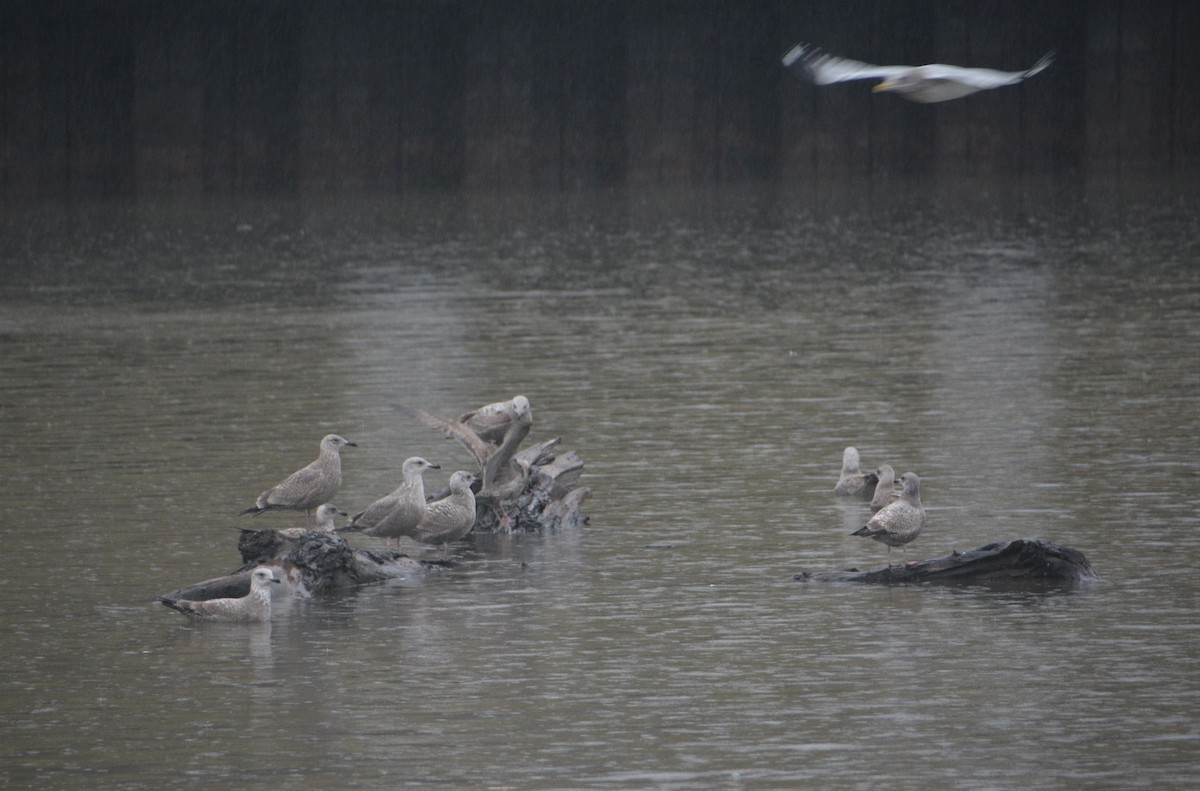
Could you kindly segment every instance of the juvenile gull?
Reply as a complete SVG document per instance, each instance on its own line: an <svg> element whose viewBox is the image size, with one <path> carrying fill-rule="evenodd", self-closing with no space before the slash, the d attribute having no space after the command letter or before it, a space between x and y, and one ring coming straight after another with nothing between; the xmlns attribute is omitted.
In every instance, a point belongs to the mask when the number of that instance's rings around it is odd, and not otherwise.
<svg viewBox="0 0 1200 791"><path fill-rule="evenodd" d="M873 92L893 91L912 101L927 103L946 101L966 96L979 91L1016 84L1039 73L1052 64L1054 52L1047 53L1026 71L1006 72L983 68L970 68L941 64L930 64L922 66L880 66L826 54L806 43L798 43L782 59L782 64L818 85L865 79L883 79L872 88Z"/></svg>
<svg viewBox="0 0 1200 791"><path fill-rule="evenodd" d="M915 473L907 472L901 475L900 481L904 490L896 501L886 506L873 516L865 526L856 531L852 535L870 538L885 544L888 548L888 565L891 566L890 557L892 547L901 546L907 564L906 545L917 537L925 526L926 516L919 495L919 478Z"/></svg>
<svg viewBox="0 0 1200 791"><path fill-rule="evenodd" d="M860 468L860 460L859 453L855 447L846 447L843 456L842 470L838 481L834 488L835 494L845 496L859 495L864 496L872 496L877 480L875 473L863 473Z"/></svg>
<svg viewBox="0 0 1200 791"><path fill-rule="evenodd" d="M511 462L521 442L528 434L532 423L532 414L528 400L523 396L517 396L510 401L487 405L456 420L446 418L423 410L400 405L400 409L449 437L456 439L472 454L480 468L483 491L521 475L521 470ZM471 424L480 425L480 414L487 414L490 427L483 430L487 436L494 437L501 421L504 427L498 445L482 437Z"/></svg>
<svg viewBox="0 0 1200 791"><path fill-rule="evenodd" d="M331 503L324 503L316 509L316 523L315 530L323 532L334 532L337 528L336 517L340 516L344 517L348 515Z"/></svg>
<svg viewBox="0 0 1200 791"><path fill-rule="evenodd" d="M346 513L342 511L332 504L326 503L316 509L316 525L312 528L314 531L332 533L337 530L336 517L340 516L345 517ZM281 529L276 532L287 538L296 539L302 538L304 533L308 532L308 528L296 528ZM241 527L243 534L256 532Z"/></svg>
<svg viewBox="0 0 1200 791"><path fill-rule="evenodd" d="M440 469L440 466L420 457L409 457L402 465L403 482L390 494L378 500L361 513L355 515L347 525L339 529L340 533L360 531L370 536L398 539L417 526L425 513L426 505L423 475L427 469Z"/></svg>
<svg viewBox="0 0 1200 791"><path fill-rule="evenodd" d="M480 438L487 442L498 445L503 441L508 428L514 421L527 419L526 423L531 425L532 419L531 407L527 398L521 394L507 401L492 403L466 413L459 417L458 421L468 427Z"/></svg>
<svg viewBox="0 0 1200 791"><path fill-rule="evenodd" d="M424 515L416 526L407 531L406 535L422 543L443 545L464 538L471 530L476 520L476 509L475 496L470 487L477 477L469 472L460 470L452 474L450 481L450 494L445 498L428 503Z"/></svg>
<svg viewBox="0 0 1200 791"><path fill-rule="evenodd" d="M274 487L265 491L258 497L255 505L242 511L241 514L251 513L255 516L269 509L286 509L304 511L306 515L306 525L311 526L312 511L319 506L332 500L336 495L341 483L341 449L346 446L357 447L355 443L334 434L330 434L321 439L319 457L302 469L294 473Z"/></svg>
<svg viewBox="0 0 1200 791"><path fill-rule="evenodd" d="M900 494L895 490L895 476L894 469L889 465L883 464L876 469L875 474L878 480L874 490L874 495L870 507L873 513L877 512L898 499Z"/></svg>
<svg viewBox="0 0 1200 791"><path fill-rule="evenodd" d="M251 589L247 595L239 598L222 598L199 601L158 597L159 602L195 621L240 623L263 622L270 620L271 610L271 594L268 585L280 583L271 569L265 566L259 566L251 573Z"/></svg>

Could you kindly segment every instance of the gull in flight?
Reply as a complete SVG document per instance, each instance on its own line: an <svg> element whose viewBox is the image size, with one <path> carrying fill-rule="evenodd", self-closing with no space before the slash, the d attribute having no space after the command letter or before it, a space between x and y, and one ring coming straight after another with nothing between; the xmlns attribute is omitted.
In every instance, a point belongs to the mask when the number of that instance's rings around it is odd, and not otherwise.
<svg viewBox="0 0 1200 791"><path fill-rule="evenodd" d="M983 68L970 68L941 64L931 64L920 66L879 66L826 54L806 43L798 43L783 57L782 63L817 85L865 79L882 79L872 88L873 92L891 91L915 102L931 103L957 99L979 91L1016 84L1039 73L1052 64L1054 53L1047 53L1026 71L1006 72Z"/></svg>

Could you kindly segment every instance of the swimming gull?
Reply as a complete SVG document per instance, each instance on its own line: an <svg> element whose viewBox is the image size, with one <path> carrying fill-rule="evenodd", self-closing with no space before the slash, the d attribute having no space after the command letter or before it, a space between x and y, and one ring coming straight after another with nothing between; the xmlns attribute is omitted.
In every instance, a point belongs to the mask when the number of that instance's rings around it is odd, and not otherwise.
<svg viewBox="0 0 1200 791"><path fill-rule="evenodd" d="M835 494L845 496L859 495L864 496L872 496L877 480L875 473L865 473L861 471L859 453L856 448L851 446L844 449L842 468L839 479L834 488Z"/></svg>
<svg viewBox="0 0 1200 791"><path fill-rule="evenodd" d="M251 574L251 589L247 595L239 598L222 598L199 601L158 597L159 602L195 621L241 623L262 622L269 621L271 613L271 596L269 585L281 583L269 567L259 565Z"/></svg>
<svg viewBox="0 0 1200 791"><path fill-rule="evenodd" d="M332 500L336 495L341 483L341 449L346 446L356 447L356 443L347 440L337 434L330 434L321 439L319 457L302 469L294 473L274 487L265 491L258 497L255 505L242 511L241 514L251 513L256 516L264 511L274 509L287 509L304 511L306 515L306 525L311 526L312 511L319 506Z"/></svg>
<svg viewBox="0 0 1200 791"><path fill-rule="evenodd" d="M873 516L865 526L856 531L852 535L870 538L885 544L888 548L888 565L891 566L890 557L892 547L901 546L907 564L906 545L917 537L925 525L926 517L919 493L919 478L914 472L907 472L901 475L900 481L904 490L896 501L886 506Z"/></svg>
<svg viewBox="0 0 1200 791"><path fill-rule="evenodd" d="M782 59L783 64L818 85L865 79L883 79L872 88L873 92L892 91L909 100L924 103L942 102L962 97L984 90L1015 84L1034 76L1052 64L1054 53L1047 53L1026 71L1006 72L983 68L970 68L941 64L930 64L922 66L880 66L826 54L806 43L798 43Z"/></svg>
<svg viewBox="0 0 1200 791"><path fill-rule="evenodd" d="M899 494L895 489L895 476L894 469L889 465L883 464L876 469L875 474L878 480L874 490L874 495L870 505L872 512L877 512L899 498Z"/></svg>
<svg viewBox="0 0 1200 791"><path fill-rule="evenodd" d="M450 481L450 494L445 498L428 503L424 515L416 526L407 531L406 535L422 543L443 545L463 538L470 532L474 525L476 517L476 505L471 486L476 479L475 475L467 471L460 470L452 474Z"/></svg>
<svg viewBox="0 0 1200 791"><path fill-rule="evenodd" d="M440 466L421 457L409 457L402 465L403 482L390 494L378 500L361 513L355 515L347 525L339 529L339 532L354 532L359 531L371 536L397 539L418 525L425 512L426 504L423 475L427 469L440 469Z"/></svg>

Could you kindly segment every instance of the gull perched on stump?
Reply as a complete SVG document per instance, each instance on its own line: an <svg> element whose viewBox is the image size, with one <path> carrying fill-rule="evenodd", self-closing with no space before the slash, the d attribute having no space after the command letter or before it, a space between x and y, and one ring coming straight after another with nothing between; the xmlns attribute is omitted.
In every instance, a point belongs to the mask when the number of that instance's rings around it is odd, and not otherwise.
<svg viewBox="0 0 1200 791"><path fill-rule="evenodd" d="M935 103L959 98L981 91L1016 84L1036 75L1052 64L1054 52L1047 53L1028 69L1023 71L1007 72L984 68L971 68L942 64L931 64L920 66L880 66L826 54L806 43L798 43L782 59L782 64L816 85L823 85L865 79L882 79L872 88L872 92L894 92L909 100L924 103Z"/></svg>
<svg viewBox="0 0 1200 791"><path fill-rule="evenodd" d="M403 481L397 489L372 504L364 511L355 515L347 525L339 529L339 533L360 531L369 536L397 539L418 525L425 513L426 505L423 474L427 469L440 469L439 465L420 457L409 457L402 465Z"/></svg>
<svg viewBox="0 0 1200 791"><path fill-rule="evenodd" d="M330 434L321 439L319 457L308 465L289 476L276 486L263 492L258 498L255 505L242 511L256 516L266 510L283 509L304 511L306 515L306 526L311 528L312 512L318 507L333 500L339 490L341 482L341 449L346 446L357 447L355 443L335 434Z"/></svg>
<svg viewBox="0 0 1200 791"><path fill-rule="evenodd" d="M891 566L890 557L892 547L901 546L907 564L906 545L917 537L923 529L926 519L925 511L920 500L919 490L920 480L914 472L906 472L899 477L903 490L898 499L880 510L865 525L851 535L869 538L885 544L888 548L888 566Z"/></svg>

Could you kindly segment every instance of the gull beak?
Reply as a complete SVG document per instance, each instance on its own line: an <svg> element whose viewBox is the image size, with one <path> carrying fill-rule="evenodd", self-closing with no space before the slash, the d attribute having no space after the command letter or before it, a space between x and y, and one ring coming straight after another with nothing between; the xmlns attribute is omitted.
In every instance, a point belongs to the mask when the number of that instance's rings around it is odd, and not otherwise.
<svg viewBox="0 0 1200 791"><path fill-rule="evenodd" d="M893 85L890 80L886 80L883 82L879 83L872 87L871 91L874 93L877 92L884 92L892 90Z"/></svg>
<svg viewBox="0 0 1200 791"><path fill-rule="evenodd" d="M438 464L430 462L428 466L432 469L441 469L441 466Z"/></svg>

